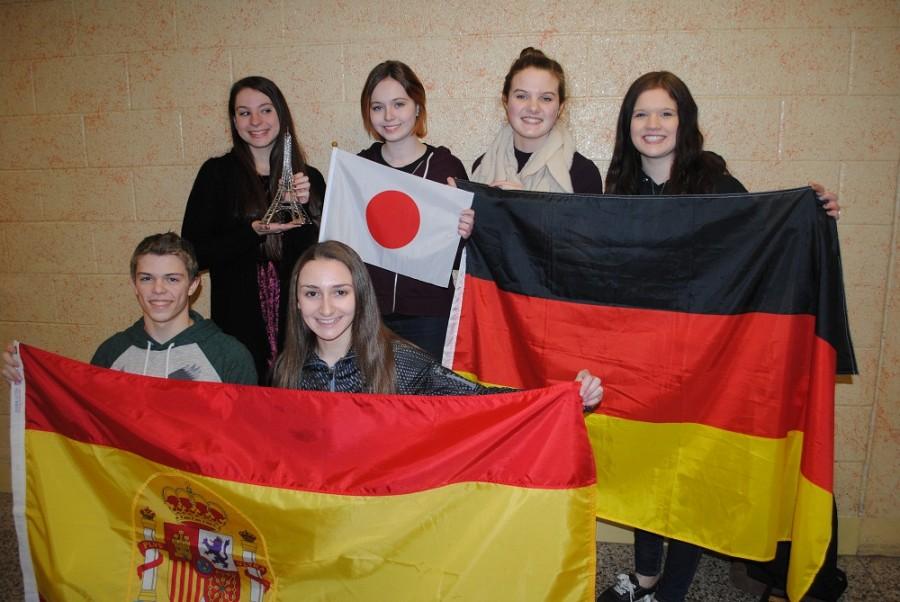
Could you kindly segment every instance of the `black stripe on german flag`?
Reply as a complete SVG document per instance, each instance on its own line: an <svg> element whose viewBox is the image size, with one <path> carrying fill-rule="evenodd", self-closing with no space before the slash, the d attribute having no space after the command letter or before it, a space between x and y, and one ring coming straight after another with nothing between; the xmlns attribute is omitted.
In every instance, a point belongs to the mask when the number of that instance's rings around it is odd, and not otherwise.
<svg viewBox="0 0 900 602"><path fill-rule="evenodd" d="M491 282L504 292L551 301L713 316L735 316L754 313L813 317L815 334L835 348L839 373L856 373L857 369L849 331L836 226L819 208L814 192L808 188L759 193L687 196L619 196L559 194L501 190L461 180L460 187L474 192L477 225L467 247L467 274L473 278Z"/></svg>

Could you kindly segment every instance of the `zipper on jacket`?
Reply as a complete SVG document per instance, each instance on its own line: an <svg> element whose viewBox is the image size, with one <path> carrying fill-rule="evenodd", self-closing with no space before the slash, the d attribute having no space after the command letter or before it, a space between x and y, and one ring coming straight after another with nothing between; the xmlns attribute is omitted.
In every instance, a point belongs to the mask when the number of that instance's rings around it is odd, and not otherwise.
<svg viewBox="0 0 900 602"><path fill-rule="evenodd" d="M336 369L337 363L335 366L330 369L330 375L329 392L336 392L336 383L335 379L336 373Z"/></svg>

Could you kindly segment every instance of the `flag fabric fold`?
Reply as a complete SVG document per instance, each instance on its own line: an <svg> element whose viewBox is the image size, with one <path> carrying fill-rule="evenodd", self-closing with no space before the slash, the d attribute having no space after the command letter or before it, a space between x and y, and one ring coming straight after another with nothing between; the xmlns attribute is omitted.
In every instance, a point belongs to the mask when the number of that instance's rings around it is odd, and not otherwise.
<svg viewBox="0 0 900 602"><path fill-rule="evenodd" d="M265 600L593 600L595 472L575 384L474 398L332 394L156 379L101 369L20 344L25 382L13 389L14 479L15 508L28 599L67 600L85 599Z"/></svg>
<svg viewBox="0 0 900 602"><path fill-rule="evenodd" d="M606 394L600 409L587 420L597 465L598 516L748 559L771 559L778 540L793 540L789 592L794 600L806 591L823 559L830 535L833 488L833 412L835 372L857 372L848 326L835 224L819 208L810 188L754 194L657 197L620 197L503 191L469 183L459 184L475 193L476 228L467 246L466 274L455 300L444 361L454 369L486 383L528 388L566 379L573 369L587 367L603 378Z"/></svg>
<svg viewBox="0 0 900 602"><path fill-rule="evenodd" d="M329 169L319 241L336 240L351 246L367 263L442 287L448 286L460 238L457 229L461 211L471 206L472 193L409 174L334 148Z"/></svg>

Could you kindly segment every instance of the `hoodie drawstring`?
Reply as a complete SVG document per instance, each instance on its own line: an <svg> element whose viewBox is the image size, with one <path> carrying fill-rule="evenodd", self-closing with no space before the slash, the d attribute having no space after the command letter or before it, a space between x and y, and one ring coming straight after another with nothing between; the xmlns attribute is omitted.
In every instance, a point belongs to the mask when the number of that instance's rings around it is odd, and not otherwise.
<svg viewBox="0 0 900 602"><path fill-rule="evenodd" d="M165 370L161 377L168 378L169 374L169 367L171 351L175 345L173 341L166 349ZM147 341L147 345L144 364L142 373L143 377L147 375L152 344L152 341Z"/></svg>
<svg viewBox="0 0 900 602"><path fill-rule="evenodd" d="M434 153L430 151L426 159L425 169L423 174L422 177L423 179L427 179L427 177L430 165L430 161Z"/></svg>
<svg viewBox="0 0 900 602"><path fill-rule="evenodd" d="M170 353L174 346L174 343L169 343L171 344L167 347L166 354L165 371L163 375L164 378L168 378L169 374L169 365Z"/></svg>

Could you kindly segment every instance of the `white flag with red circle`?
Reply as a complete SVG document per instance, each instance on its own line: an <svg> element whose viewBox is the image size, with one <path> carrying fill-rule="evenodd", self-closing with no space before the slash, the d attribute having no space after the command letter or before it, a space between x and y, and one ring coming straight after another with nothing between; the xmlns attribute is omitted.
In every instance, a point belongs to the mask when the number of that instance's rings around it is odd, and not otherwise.
<svg viewBox="0 0 900 602"><path fill-rule="evenodd" d="M368 263L439 286L448 286L459 239L457 228L461 211L471 206L473 194L400 171L334 148L329 169L319 241L336 240L349 245Z"/></svg>

